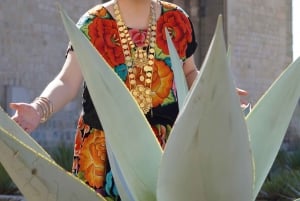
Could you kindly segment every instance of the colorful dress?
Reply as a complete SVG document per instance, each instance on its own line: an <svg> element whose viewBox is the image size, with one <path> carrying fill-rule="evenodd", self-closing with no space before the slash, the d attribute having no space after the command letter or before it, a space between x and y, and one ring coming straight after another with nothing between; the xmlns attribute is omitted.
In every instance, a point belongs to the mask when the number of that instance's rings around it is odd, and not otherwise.
<svg viewBox="0 0 300 201"><path fill-rule="evenodd" d="M151 88L154 93L152 97L152 104L153 108L145 115L162 147L164 147L170 131L178 113L178 103L176 93L176 88L165 35L164 31L167 26L179 55L183 61L194 53L197 46L192 25L186 13L180 8L173 4L161 1L160 3L162 8L160 17L157 20L157 31L156 36L155 59L153 69L153 75ZM75 138L73 168L72 169L73 173L102 195L113 200L120 200L117 190L114 183L107 156L105 142L105 134L94 107L87 87L84 83L83 98L83 112L79 119ZM90 10L81 17L77 25L108 63L126 84L128 87L127 69L122 48L120 44L118 29L116 21L105 7L98 5ZM141 43L145 39L147 30L137 30L129 28L131 37L136 44Z"/></svg>

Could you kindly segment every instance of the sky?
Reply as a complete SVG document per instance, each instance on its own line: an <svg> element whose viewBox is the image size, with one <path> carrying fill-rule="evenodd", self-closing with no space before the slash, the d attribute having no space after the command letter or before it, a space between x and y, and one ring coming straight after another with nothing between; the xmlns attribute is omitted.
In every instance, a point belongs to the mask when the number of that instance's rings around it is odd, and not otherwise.
<svg viewBox="0 0 300 201"><path fill-rule="evenodd" d="M293 0L293 48L294 60L300 56L300 0Z"/></svg>

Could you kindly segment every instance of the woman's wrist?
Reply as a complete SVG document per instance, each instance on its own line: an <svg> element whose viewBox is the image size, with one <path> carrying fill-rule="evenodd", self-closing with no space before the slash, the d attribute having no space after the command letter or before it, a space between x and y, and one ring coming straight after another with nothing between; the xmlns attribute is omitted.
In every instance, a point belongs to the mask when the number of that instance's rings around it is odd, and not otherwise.
<svg viewBox="0 0 300 201"><path fill-rule="evenodd" d="M53 112L53 105L51 101L48 98L44 97L37 97L31 104L38 114L40 118L40 123L43 123L47 121L52 114Z"/></svg>

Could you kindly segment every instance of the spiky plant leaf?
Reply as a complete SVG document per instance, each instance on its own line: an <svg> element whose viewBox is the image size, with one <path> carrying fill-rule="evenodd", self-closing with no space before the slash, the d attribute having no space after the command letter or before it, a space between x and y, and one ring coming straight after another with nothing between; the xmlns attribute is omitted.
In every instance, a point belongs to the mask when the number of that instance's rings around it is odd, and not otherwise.
<svg viewBox="0 0 300 201"><path fill-rule="evenodd" d="M63 168L68 171L71 172L71 170L73 162L73 153L74 145L70 143L61 143L49 149L49 153L55 162Z"/></svg>
<svg viewBox="0 0 300 201"><path fill-rule="evenodd" d="M176 50L168 31L166 27L165 32L167 40L167 44L169 49L172 67L172 69L174 73L174 78L176 85L177 95L179 107L180 111L181 110L183 106L188 93L188 87L182 66L182 62L179 57Z"/></svg>
<svg viewBox="0 0 300 201"><path fill-rule="evenodd" d="M288 169L284 169L278 174L266 180L262 188L258 197L259 199L276 200L292 200L297 198L300 197L300 187L299 183L300 179L300 174L299 170Z"/></svg>
<svg viewBox="0 0 300 201"><path fill-rule="evenodd" d="M51 159L50 155L48 154L46 150L45 150L27 133L17 124L12 120L11 119L5 111L0 107L0 130L2 130L2 132L6 132L11 134L15 136L18 139L26 144L39 153L48 158Z"/></svg>
<svg viewBox="0 0 300 201"><path fill-rule="evenodd" d="M0 162L0 195L6 195L19 194L18 188L16 186Z"/></svg>
<svg viewBox="0 0 300 201"><path fill-rule="evenodd" d="M135 200L133 195L132 194L132 193L128 187L129 186L126 180L118 162L115 156L112 151L110 144L107 141L106 145L110 163L114 178L115 182L117 183L118 189L119 194L122 195L122 200L127 201L131 201Z"/></svg>
<svg viewBox="0 0 300 201"><path fill-rule="evenodd" d="M275 159L283 140L294 110L300 96L300 86L299 82L300 72L300 59L298 59L289 66L284 71L260 99L249 114L246 119L250 135L250 140L255 162L255 174L254 197L256 197L273 163Z"/></svg>
<svg viewBox="0 0 300 201"><path fill-rule="evenodd" d="M98 194L79 179L66 171L52 160L30 147L26 144L1 128L0 133L0 156L0 161L21 192L28 201L39 201L43 200L52 201L59 201L74 200L80 201L84 200L95 201L106 200Z"/></svg>
<svg viewBox="0 0 300 201"><path fill-rule="evenodd" d="M219 17L215 34L206 58L200 72L200 77L195 81L182 112L177 119L169 138L162 159L158 183L158 201L179 201L183 200L198 201L207 201L211 200L226 201L247 201L252 199L253 173L252 158L247 130L244 118L236 92L232 77L228 67L228 63L222 27L222 19Z"/></svg>
<svg viewBox="0 0 300 201"><path fill-rule="evenodd" d="M135 101L124 84L121 80L82 33L78 29L65 12L61 8L61 14L63 22L76 53L81 67L82 73L86 82L97 112L106 133L106 139L110 146L123 174L122 178L115 179L126 179L127 186L135 200L146 200L148 201L155 200L155 195L158 169L162 154L161 148L153 132L144 115L138 107ZM119 190L123 186L117 186ZM121 193L121 197L128 197L123 195ZM116 184L124 183L120 181ZM125 190L121 190L123 193Z"/></svg>

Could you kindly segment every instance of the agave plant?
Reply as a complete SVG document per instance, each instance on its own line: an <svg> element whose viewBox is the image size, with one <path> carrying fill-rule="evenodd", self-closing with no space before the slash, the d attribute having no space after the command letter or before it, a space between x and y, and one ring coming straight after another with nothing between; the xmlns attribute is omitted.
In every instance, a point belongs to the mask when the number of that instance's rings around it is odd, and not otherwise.
<svg viewBox="0 0 300 201"><path fill-rule="evenodd" d="M59 165L66 170L71 172L72 165L73 159L73 145L70 143L59 143L59 144L47 150L50 155L55 162Z"/></svg>
<svg viewBox="0 0 300 201"><path fill-rule="evenodd" d="M169 137L166 147L162 150L146 119L124 84L108 65L67 15L62 8L61 14L64 25L80 62L82 72L105 130L108 153L117 187L123 201L180 201L184 200L199 201L254 201L270 169L282 142L286 130L300 94L300 60L296 61L285 70L262 97L246 117L240 107L239 98L236 93L233 77L229 67L229 61L223 35L222 18L219 17L215 33L200 72L189 92L185 88L183 81L178 89L180 112ZM54 200L60 201L67 200L106 200L77 178L66 171L54 162L49 156L36 142L11 120L4 111L0 111L0 152L0 161L25 197L27 201ZM181 82L183 76L175 50L169 37L169 46L174 74L176 83ZM126 103L127 107L117 107Z"/></svg>
<svg viewBox="0 0 300 201"><path fill-rule="evenodd" d="M280 150L264 183L262 187L258 196L258 200L278 200L276 201L285 200L292 200L295 198L300 196L300 184L299 186L300 178L300 149L298 148L292 150L283 150L285 149Z"/></svg>
<svg viewBox="0 0 300 201"><path fill-rule="evenodd" d="M5 195L10 194L18 194L19 192L17 188L5 170L1 164L0 165L0 195L3 194Z"/></svg>

